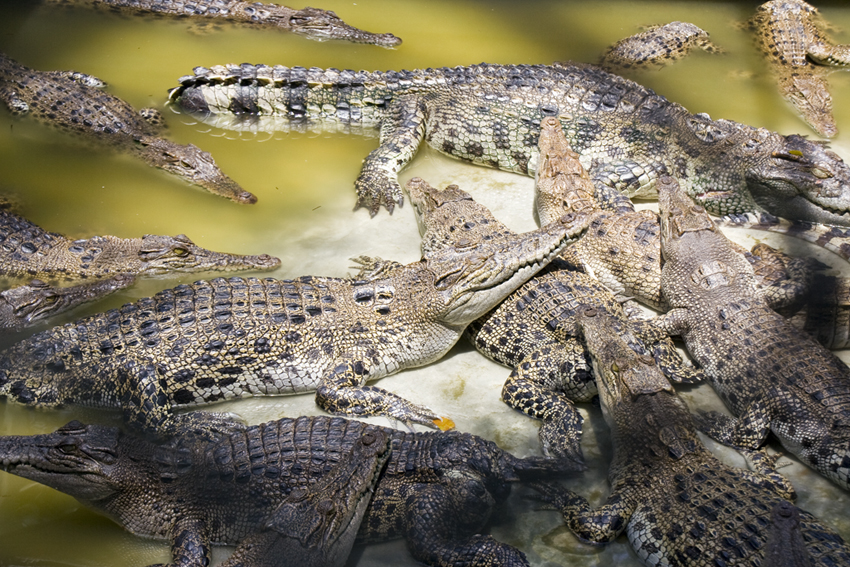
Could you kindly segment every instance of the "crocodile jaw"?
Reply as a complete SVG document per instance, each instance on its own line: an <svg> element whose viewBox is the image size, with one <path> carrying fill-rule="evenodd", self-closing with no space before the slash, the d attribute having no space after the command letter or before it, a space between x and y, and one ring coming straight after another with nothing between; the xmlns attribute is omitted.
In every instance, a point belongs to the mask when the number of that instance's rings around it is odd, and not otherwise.
<svg viewBox="0 0 850 567"><path fill-rule="evenodd" d="M288 27L291 32L305 36L311 39L322 41L333 39L339 39L357 43L363 43L372 44L384 47L394 47L401 44L402 40L390 33L378 34L367 32L351 26L342 21L333 11L329 11L308 7L293 13L288 22Z"/></svg>
<svg viewBox="0 0 850 567"><path fill-rule="evenodd" d="M523 284L553 259L587 227L591 215L583 213L568 215L535 231L492 240L463 251L452 248L443 249L426 256L428 267L435 274L437 291L443 296L445 306L440 317L441 322L451 326L464 327L491 309Z"/></svg>

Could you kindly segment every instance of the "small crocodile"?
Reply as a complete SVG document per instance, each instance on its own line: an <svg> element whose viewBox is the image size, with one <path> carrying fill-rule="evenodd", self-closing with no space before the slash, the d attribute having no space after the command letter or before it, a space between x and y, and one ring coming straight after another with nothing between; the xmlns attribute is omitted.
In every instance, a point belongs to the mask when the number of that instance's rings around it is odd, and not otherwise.
<svg viewBox="0 0 850 567"><path fill-rule="evenodd" d="M708 380L736 419L713 412L699 416L700 427L714 439L739 448L756 449L771 431L789 452L843 488L850 489L850 368L814 340L801 333L767 305L757 288L752 267L717 229L705 209L693 203L672 177L666 177L659 181L659 206L661 211L663 264L661 286L671 310L654 321L657 326L672 335L681 335L689 351L705 373Z"/></svg>
<svg viewBox="0 0 850 567"><path fill-rule="evenodd" d="M511 407L543 421L539 436L544 452L568 456L578 462L583 462L580 444L582 417L572 402L588 401L598 393L584 346L579 339L575 324L576 310L582 305L592 304L625 322L626 313L612 293L591 276L571 269L566 263L557 260L516 290L497 307L469 325L465 334L478 351L490 358L513 369L502 390L502 400ZM453 185L439 192L419 178L414 178L406 186L423 227L423 251L438 250L446 246L468 246L512 233L483 206L473 201L469 195ZM644 322L634 321L634 325L641 338L634 347L653 354L672 375L688 382L699 381L699 373L684 365L669 339Z"/></svg>
<svg viewBox="0 0 850 567"><path fill-rule="evenodd" d="M258 199L221 172L210 154L191 144L183 145L159 137L163 118L157 110L148 108L137 111L124 101L103 91L105 83L96 77L75 71L42 72L21 65L4 54L0 54L0 98L15 115L29 115L56 128L84 137L105 147L130 153L152 166L163 169L211 192L240 203L254 203Z"/></svg>
<svg viewBox="0 0 850 567"><path fill-rule="evenodd" d="M334 12L310 7L298 10L281 5L232 0L193 0L189 2L182 0L47 0L47 5L71 6L84 5L121 12L159 15L185 18L190 17L219 20L258 27L286 30L316 40L342 40L358 43L372 44L384 47L394 47L401 44L402 40L390 33L378 34L367 32L351 26L340 19Z"/></svg>
<svg viewBox="0 0 850 567"><path fill-rule="evenodd" d="M452 422L379 387L364 385L367 381L438 360L456 343L468 323L487 312L557 255L583 228L584 216L573 215L534 231L463 248L446 248L409 265L364 259L369 271L359 280L307 276L294 280L220 278L177 287L125 306L36 334L0 353L0 394L20 403L46 408L70 404L122 409L131 423L168 436L184 421L229 429L233 420L214 413L173 414L171 409L249 396L316 392L317 403L328 411L351 415L387 415L400 420L447 428Z"/></svg>
<svg viewBox="0 0 850 567"><path fill-rule="evenodd" d="M827 39L823 31L824 25L816 8L801 0L773 0L759 6L748 24L755 33L758 46L767 60L776 79L782 96L791 103L803 119L821 136L832 137L838 133L832 111L832 101L825 76L824 65L843 66L850 65L850 45L835 45Z"/></svg>
<svg viewBox="0 0 850 567"><path fill-rule="evenodd" d="M533 175L536 166L540 121L548 115L559 118L571 146L596 182L632 196L654 195L656 179L665 172L679 177L690 195L716 215L764 210L781 217L850 226L850 167L822 144L794 135L786 136L726 120L711 120L706 114L693 114L641 85L587 64L537 65L476 65L465 67L379 72L243 64L194 69L168 97L185 110L215 124L217 117L227 118L229 129L269 118L289 123L329 122L380 130L380 147L368 155L356 184L359 206L367 207L374 216L382 205L390 211L404 200L396 175L412 159L422 140L448 155L482 165Z"/></svg>
<svg viewBox="0 0 850 567"><path fill-rule="evenodd" d="M280 259L267 255L238 255L212 251L197 246L186 236L145 235L141 238L121 238L110 235L71 240L58 233L48 232L24 218L0 207L0 274L16 277L75 280L89 278L100 278L123 274L146 276L178 272L257 270L272 270L280 265Z"/></svg>
<svg viewBox="0 0 850 567"><path fill-rule="evenodd" d="M348 543L352 521L361 519L357 540L362 544L403 537L416 561L439 566L516 567L529 565L522 551L480 533L494 506L508 497L512 483L562 475L574 469L569 461L539 457L518 458L477 436L455 432L408 433L340 418L302 417L264 423L215 441L186 436L162 444L108 427L72 422L52 434L0 437L0 469L57 488L110 517L134 534L171 541L174 563L182 567L209 565L209 543L243 543L227 566L252 555L245 542L257 544L257 534L274 548L285 534L305 539L310 556L316 551L315 544L341 548ZM318 512L330 509L326 518L311 512L307 517L292 517L305 490ZM280 559L266 558L260 565L309 565L284 554ZM365 513L358 508L377 473L377 485ZM388 462L382 469L387 440L391 448Z"/></svg>
<svg viewBox="0 0 850 567"><path fill-rule="evenodd" d="M609 71L626 70L636 70L648 68L660 68L688 55L692 48L697 47L709 53L722 53L722 49L711 42L708 33L692 23L677 21L662 25L650 26L644 31L619 41L610 47L601 58L599 65Z"/></svg>
<svg viewBox="0 0 850 567"><path fill-rule="evenodd" d="M28 284L19 286L0 292L0 333L21 331L46 319L72 309L84 303L96 300L104 296L132 285L136 276L129 274L120 274L109 279L100 280L69 287L61 287L51 286L40 280L34 279Z"/></svg>
<svg viewBox="0 0 850 567"><path fill-rule="evenodd" d="M605 504L593 510L585 498L559 485L539 483L533 486L563 514L567 526L584 542L599 544L611 542L624 531L638 557L646 566L725 567L764 565L766 548L778 531L771 512L794 496L793 488L774 468L775 457L758 451L748 455L753 471L734 468L718 460L701 443L685 402L676 394L667 378L657 369L651 357L640 355L629 348L633 337L606 313L590 309L583 312L578 320L592 357L604 417L611 430L614 456L608 474L611 490ZM850 565L850 548L837 533L809 513L798 509L799 530L814 567ZM799 542L788 541L787 548Z"/></svg>

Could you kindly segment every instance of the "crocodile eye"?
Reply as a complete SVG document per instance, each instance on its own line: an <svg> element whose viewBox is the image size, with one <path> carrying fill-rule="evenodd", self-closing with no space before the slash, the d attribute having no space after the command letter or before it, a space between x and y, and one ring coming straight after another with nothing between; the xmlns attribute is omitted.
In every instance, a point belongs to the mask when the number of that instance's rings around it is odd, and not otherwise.
<svg viewBox="0 0 850 567"><path fill-rule="evenodd" d="M615 362L614 361L611 365L611 370L615 373L619 373L620 371L619 365Z"/></svg>
<svg viewBox="0 0 850 567"><path fill-rule="evenodd" d="M184 257L188 255L189 253L187 249L183 248L175 248L171 251L177 256L180 257Z"/></svg>
<svg viewBox="0 0 850 567"><path fill-rule="evenodd" d="M63 453L69 455L75 453L77 449L76 445L72 443L63 443L58 446L58 449Z"/></svg>
<svg viewBox="0 0 850 567"><path fill-rule="evenodd" d="M833 177L832 173L817 167L813 167L811 172L814 176L820 179L827 179Z"/></svg>

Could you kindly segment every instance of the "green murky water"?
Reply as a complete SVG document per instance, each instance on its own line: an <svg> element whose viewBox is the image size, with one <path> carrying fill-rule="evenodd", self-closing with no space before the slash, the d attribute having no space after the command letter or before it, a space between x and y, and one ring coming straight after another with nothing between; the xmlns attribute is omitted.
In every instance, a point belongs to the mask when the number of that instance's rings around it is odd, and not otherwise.
<svg viewBox="0 0 850 567"><path fill-rule="evenodd" d="M0 8L0 50L27 65L42 70L76 69L105 79L111 92L138 107L163 107L167 89L195 66L242 62L380 70L480 63L546 63L559 60L593 61L606 46L646 25L684 19L705 28L728 54L714 57L700 52L668 69L632 77L692 110L789 133L809 131L776 94L746 34L735 26L752 12L756 2L590 2L568 1L511 2L362 0L355 2L321 1L353 25L377 32L391 31L405 40L396 50L334 42L319 43L284 33L227 27L198 35L187 22L119 16L87 10L48 10L31 1ZM241 134L214 129L165 110L171 138L209 150L226 173L260 198L256 206L241 206L198 190L126 156L104 153L29 120L13 118L0 107L0 189L17 199L23 214L46 229L77 237L108 233L131 238L145 233L186 234L205 247L235 252L275 254L284 262L272 276L346 275L350 257L365 254L409 262L418 258L419 237L410 207L370 219L366 211L353 212L353 184L363 157L376 146L376 139L332 133ZM41 486L2 473L0 477L0 565L79 566L137 566L169 560L168 545L136 538L106 519L80 508L76 501ZM498 402L499 387L509 372L460 344L440 363L382 380L381 385L455 418L459 429L480 434L521 455L537 452L536 424ZM515 495L491 529L495 537L523 548L534 565L638 565L624 538L602 550L582 545L564 528L557 513L534 511L534 505ZM436 186L455 181L517 231L532 229L531 178L464 165L424 147L401 179L420 175ZM850 496L795 462L784 469L800 491L799 505L817 514L850 539ZM605 426L597 410L585 406L584 451L592 468L575 488L598 504L606 495L605 469L609 455ZM39 412L3 403L0 407L0 434L46 433L73 418L114 419L109 415L90 415L75 410ZM222 409L241 413L250 422L317 411L310 396L228 402ZM836 72L829 77L840 134L831 145L847 160L850 154L850 74ZM116 306L199 276L151 279L60 321ZM361 566L413 564L400 541L356 551L349 564ZM748 246L756 239L769 240L841 266L837 258L781 237L739 232L735 237ZM850 9L832 3L821 10L836 25L835 40L850 42ZM704 386L684 393L691 405L720 405ZM723 451L723 458L742 465L736 456Z"/></svg>

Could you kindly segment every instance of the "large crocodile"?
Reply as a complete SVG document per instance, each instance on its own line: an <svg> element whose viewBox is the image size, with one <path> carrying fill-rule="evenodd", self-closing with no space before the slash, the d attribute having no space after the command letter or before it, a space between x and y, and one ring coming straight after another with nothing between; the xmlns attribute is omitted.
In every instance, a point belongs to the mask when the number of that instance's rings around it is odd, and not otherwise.
<svg viewBox="0 0 850 567"><path fill-rule="evenodd" d="M145 235L141 238L121 238L110 235L71 240L58 233L48 232L24 218L0 207L0 274L15 277L74 280L90 278L100 278L123 274L146 276L177 272L256 270L270 270L280 266L280 259L267 255L239 255L212 251L197 246L186 236Z"/></svg>
<svg viewBox="0 0 850 567"><path fill-rule="evenodd" d="M775 459L760 451L749 455L754 472L731 467L718 460L701 444L687 406L649 357L639 355L629 347L633 337L605 312L586 310L578 320L592 357L604 417L611 430L614 455L609 471L610 493L604 505L593 510L585 498L559 485L537 484L546 499L561 511L567 525L582 541L599 544L611 542L624 531L638 557L646 566L713 567L739 567L765 564L765 553L777 530L771 518L775 506L792 506L787 498L793 497L793 487L772 467ZM824 567L850 564L850 548L835 531L824 525L809 513L798 509L800 530L813 566ZM794 542L785 542L787 550Z"/></svg>
<svg viewBox="0 0 850 567"><path fill-rule="evenodd" d="M579 340L575 322L576 312L580 306L592 304L623 321L628 318L617 299L605 286L587 274L571 270L567 264L558 260L525 283L491 311L470 324L466 334L477 350L486 356L513 369L501 392L502 400L510 406L542 421L539 436L544 452L568 456L582 462L580 442L582 417L572 402L589 401L597 392L584 346ZM512 233L483 206L473 201L469 195L455 186L439 191L415 177L408 183L407 188L423 228L423 251L439 250L447 246L470 246ZM671 375L688 382L699 381L699 373L683 364L673 345L666 336L642 322L634 321L634 326L641 339L634 347L653 354Z"/></svg>
<svg viewBox="0 0 850 567"><path fill-rule="evenodd" d="M67 287L51 286L40 280L33 280L29 283L0 292L0 333L20 331L44 320L129 286L135 281L135 276L128 274L119 274L111 278Z"/></svg>
<svg viewBox="0 0 850 567"><path fill-rule="evenodd" d="M835 45L829 41L822 30L825 26L817 8L801 0L772 0L759 6L748 24L756 35L757 44L769 64L783 97L792 104L804 120L821 136L830 137L838 134L832 111L832 101L825 76L824 65L850 65L850 45Z"/></svg>
<svg viewBox="0 0 850 567"><path fill-rule="evenodd" d="M599 65L607 70L613 71L622 70L636 70L648 68L660 68L686 56L695 46L711 53L721 53L723 50L710 41L708 33L692 23L676 21L667 24L651 26L639 33L618 41L606 50L601 59Z"/></svg>
<svg viewBox="0 0 850 567"><path fill-rule="evenodd" d="M96 77L74 71L43 72L26 67L0 53L0 98L14 114L31 116L56 128L82 136L110 149L119 149L135 156L152 166L161 168L213 193L241 203L255 203L256 197L243 189L220 170L210 154L191 144L183 145L159 137L163 118L157 110L148 108L137 111L124 101L104 91L105 83Z"/></svg>
<svg viewBox="0 0 850 567"><path fill-rule="evenodd" d="M843 488L850 489L850 368L821 345L796 329L767 305L758 290L752 268L725 236L718 231L705 209L693 203L672 177L659 180L659 203L662 225L662 291L672 309L655 321L658 327L673 335L681 335L689 351L705 372L707 378L736 419L714 412L700 416L701 428L715 439L737 447L755 449L771 431L789 452Z"/></svg>
<svg viewBox="0 0 850 567"><path fill-rule="evenodd" d="M540 121L548 115L560 119L569 142L595 181L631 195L654 195L656 179L665 172L679 177L689 194L714 214L765 210L781 217L844 225L850 225L850 170L840 157L820 144L796 135L786 136L726 120L711 120L706 114L693 114L641 85L586 64L534 65L476 65L464 67L378 72L243 64L197 68L170 92L170 99L189 112L205 115L212 124L220 117L233 129L271 116L271 125L325 121L380 129L380 147L368 155L356 184L359 204L375 214L382 205L390 209L403 201L396 174L411 160L422 140L448 155L482 165L532 175L536 167Z"/></svg>
<svg viewBox="0 0 850 567"><path fill-rule="evenodd" d="M258 27L286 30L316 40L344 40L356 43L372 44L387 47L394 47L402 43L401 39L389 33L379 34L370 33L351 26L340 19L334 12L310 7L297 10L281 5L233 0L193 0L189 2L182 0L46 0L46 4L64 6L83 5L129 13L152 14L185 18L189 17L211 19Z"/></svg>
<svg viewBox="0 0 850 567"><path fill-rule="evenodd" d="M131 423L168 435L180 422L221 425L221 415L204 412L173 415L172 408L250 396L316 392L317 402L328 411L352 415L387 415L403 421L450 427L452 422L379 387L364 385L368 381L408 368L431 363L444 355L459 338L468 323L487 312L555 257L584 226L585 217L576 215L528 233L493 240L466 248L446 248L409 265L368 259L369 273L359 280L305 276L296 280L222 278L179 286L129 305L39 333L0 353L0 394L20 403L43 407L77 404L123 409ZM232 421L224 418L225 429Z"/></svg>
<svg viewBox="0 0 850 567"><path fill-rule="evenodd" d="M209 565L209 543L238 543L270 524L277 530L294 521L290 533L318 527L319 532L338 537L347 527L344 522L313 526L308 523L322 518L292 518L286 509L300 491L315 491L328 475L348 476L350 487L333 482L324 491L358 499L377 468L379 472L373 496L359 526L358 539L362 544L403 537L416 560L432 566L515 567L529 565L522 551L480 533L496 503L506 500L513 482L539 479L573 470L571 462L540 457L517 458L478 436L453 432L408 433L339 418L303 417L265 423L212 442L191 437L179 439L164 445L108 427L72 423L48 435L0 437L0 469L37 481L67 493L111 517L132 532L144 536L171 540L175 564L184 567ZM368 452L366 463L359 463L357 443L378 448L388 437L392 448L387 465L380 471L381 451ZM351 509L336 498L327 503L334 513ZM291 556L288 565L304 565Z"/></svg>

